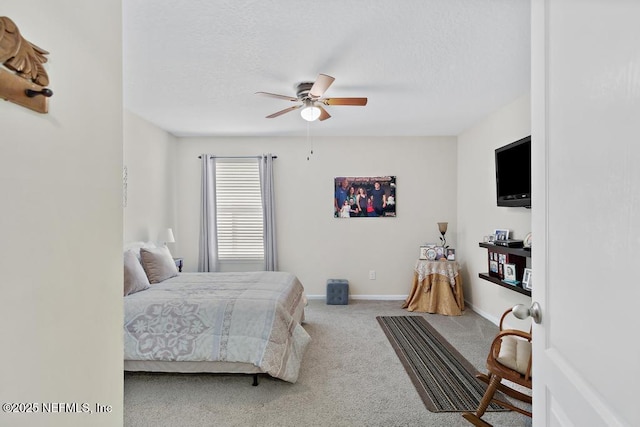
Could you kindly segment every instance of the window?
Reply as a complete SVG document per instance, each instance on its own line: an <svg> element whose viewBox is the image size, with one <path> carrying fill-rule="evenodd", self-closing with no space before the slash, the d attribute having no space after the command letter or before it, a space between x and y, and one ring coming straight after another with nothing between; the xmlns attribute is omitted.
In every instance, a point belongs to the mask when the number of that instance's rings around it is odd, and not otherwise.
<svg viewBox="0 0 640 427"><path fill-rule="evenodd" d="M263 210L260 183L259 164L257 159L227 159L221 158L216 160L216 215L218 246L218 259L222 261L259 261L264 259L263 228Z"/></svg>

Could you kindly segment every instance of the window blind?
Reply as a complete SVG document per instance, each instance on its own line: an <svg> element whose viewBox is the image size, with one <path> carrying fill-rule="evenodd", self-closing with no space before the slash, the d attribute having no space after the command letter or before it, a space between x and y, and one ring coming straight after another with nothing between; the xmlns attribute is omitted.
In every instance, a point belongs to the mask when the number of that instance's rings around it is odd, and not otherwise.
<svg viewBox="0 0 640 427"><path fill-rule="evenodd" d="M263 228L263 211L260 187L259 165L257 159L216 159L216 201L218 245L218 259L223 260L254 261L264 259Z"/></svg>

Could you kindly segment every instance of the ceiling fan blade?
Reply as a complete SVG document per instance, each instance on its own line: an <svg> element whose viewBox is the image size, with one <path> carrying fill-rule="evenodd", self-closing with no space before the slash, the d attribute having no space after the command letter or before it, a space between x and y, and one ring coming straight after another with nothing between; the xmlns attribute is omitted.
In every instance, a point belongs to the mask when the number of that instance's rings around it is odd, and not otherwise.
<svg viewBox="0 0 640 427"><path fill-rule="evenodd" d="M277 112L270 115L266 116L266 118L274 118L294 110L298 109L302 107L302 105L295 105L297 106L290 107Z"/></svg>
<svg viewBox="0 0 640 427"><path fill-rule="evenodd" d="M288 96L264 92L255 92L255 94L260 95L276 98L287 100L294 102L297 102L298 100L297 98Z"/></svg>
<svg viewBox="0 0 640 427"><path fill-rule="evenodd" d="M341 105L362 106L366 106L368 99L366 98L325 98L318 101L326 105Z"/></svg>
<svg viewBox="0 0 640 427"><path fill-rule="evenodd" d="M320 98L333 82L336 78L323 74L319 74L316 80L310 90L309 95L313 98Z"/></svg>
<svg viewBox="0 0 640 427"><path fill-rule="evenodd" d="M321 111L321 113L318 119L320 121L326 120L327 119L331 117L331 115L320 105L316 105Z"/></svg>

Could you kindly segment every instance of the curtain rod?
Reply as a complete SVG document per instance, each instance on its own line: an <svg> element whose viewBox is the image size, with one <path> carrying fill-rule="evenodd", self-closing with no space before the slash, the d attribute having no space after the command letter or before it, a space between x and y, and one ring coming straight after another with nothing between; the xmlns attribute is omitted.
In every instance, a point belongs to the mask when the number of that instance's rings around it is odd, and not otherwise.
<svg viewBox="0 0 640 427"><path fill-rule="evenodd" d="M258 155L256 156L222 156L210 155L210 158L226 158L224 159L233 158L260 158L263 157ZM275 155L271 157L274 159L277 159L277 156ZM197 157L200 159L201 159L202 156L201 155Z"/></svg>

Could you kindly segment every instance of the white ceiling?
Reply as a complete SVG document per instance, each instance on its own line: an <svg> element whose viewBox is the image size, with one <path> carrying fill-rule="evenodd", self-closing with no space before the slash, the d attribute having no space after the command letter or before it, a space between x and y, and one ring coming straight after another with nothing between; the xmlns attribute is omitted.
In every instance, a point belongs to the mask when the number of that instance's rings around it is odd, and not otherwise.
<svg viewBox="0 0 640 427"><path fill-rule="evenodd" d="M388 136L457 135L490 113L528 92L530 84L530 0L227 0L123 0L124 107L177 136L241 136L304 135L308 130L315 135ZM296 110L271 120L264 117L292 105L289 101L255 95L258 90L295 97L295 86L302 81L313 81L320 72L337 78L324 96L331 97L369 97L367 107L329 106L330 119L307 125Z"/></svg>

